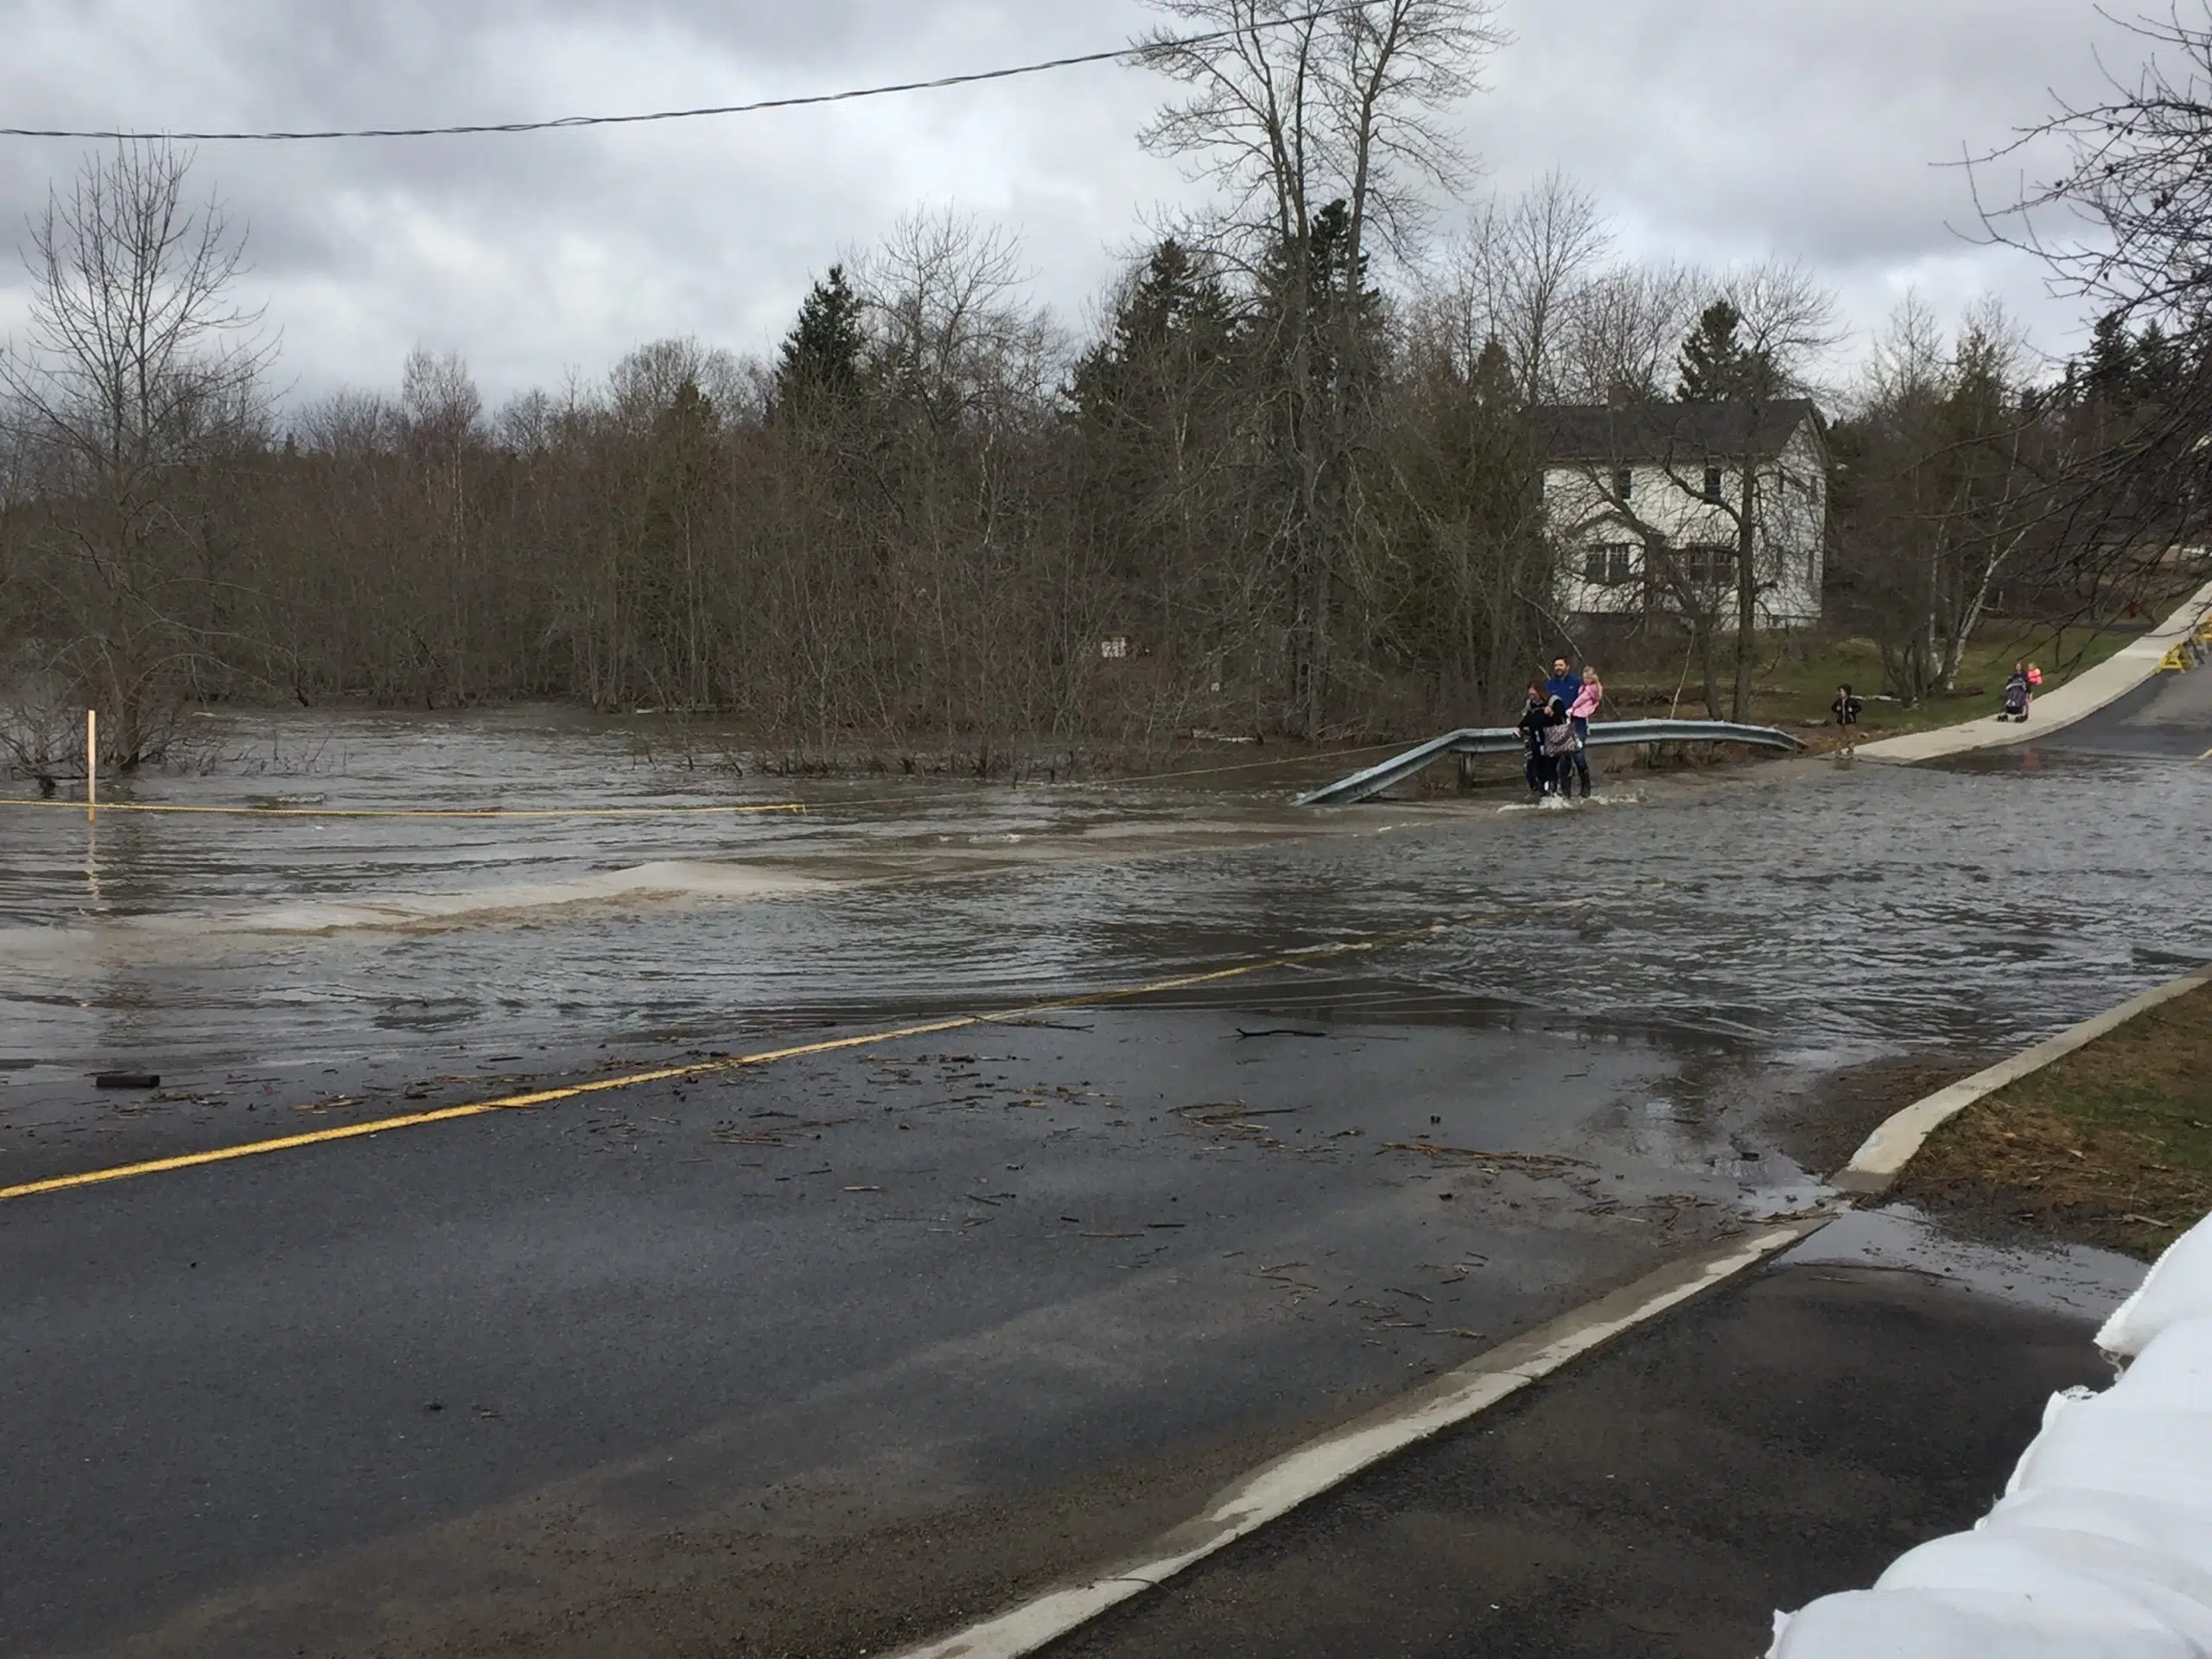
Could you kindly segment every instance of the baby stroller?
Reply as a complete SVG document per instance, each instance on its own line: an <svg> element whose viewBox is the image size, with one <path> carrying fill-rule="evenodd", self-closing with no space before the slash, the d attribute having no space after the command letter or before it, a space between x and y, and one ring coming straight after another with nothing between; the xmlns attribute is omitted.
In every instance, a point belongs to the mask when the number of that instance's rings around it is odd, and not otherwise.
<svg viewBox="0 0 2212 1659"><path fill-rule="evenodd" d="M2032 687L2026 674L2015 672L2007 682L2003 693L2003 709L1999 720L2024 723L2028 720L2032 699Z"/></svg>

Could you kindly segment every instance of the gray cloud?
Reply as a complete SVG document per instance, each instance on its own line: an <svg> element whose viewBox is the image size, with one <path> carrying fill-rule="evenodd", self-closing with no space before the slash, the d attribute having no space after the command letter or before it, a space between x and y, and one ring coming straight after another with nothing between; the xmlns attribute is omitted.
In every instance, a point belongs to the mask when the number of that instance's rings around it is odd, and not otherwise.
<svg viewBox="0 0 2212 1659"><path fill-rule="evenodd" d="M467 352L492 396L605 366L639 340L683 332L748 351L771 346L813 273L916 205L951 202L1021 232L1041 296L1077 319L1152 209L1191 196L1175 169L1140 152L1133 136L1162 89L1139 72L1109 67L988 88L739 119L532 137L201 149L198 175L251 226L255 281L285 334L285 373L303 389L391 379L415 342ZM2048 345L2065 346L2071 313L2044 300L2035 270L1960 238L1973 213L1964 175L1941 164L2042 114L2050 88L2093 89L2096 42L2127 59L2133 48L2079 0L1864 0L1849 6L1693 0L1659 9L1636 0L1516 0L1505 19L1516 35L1465 115L1469 142L1503 188L1561 166L1614 213L1633 251L1717 261L1777 252L1805 257L1842 290L1853 317L1868 327L1908 284L1948 308L1992 286L2031 315ZM174 127L435 123L720 102L966 69L1114 43L1147 21L1135 0L481 0L463 8L423 0L0 0L0 103L16 124ZM0 222L17 226L81 153L68 143L7 140L0 166ZM0 269L0 317L21 312L21 283Z"/></svg>

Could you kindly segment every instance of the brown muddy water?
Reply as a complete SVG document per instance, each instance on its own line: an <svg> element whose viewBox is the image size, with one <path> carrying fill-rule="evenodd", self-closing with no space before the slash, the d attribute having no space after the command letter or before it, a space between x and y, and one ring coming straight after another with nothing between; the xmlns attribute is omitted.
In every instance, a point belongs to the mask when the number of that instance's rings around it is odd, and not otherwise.
<svg viewBox="0 0 2212 1659"><path fill-rule="evenodd" d="M2199 918L2212 899L2212 768L2107 755L1914 772L1829 760L1758 766L1688 779L1618 778L1590 809L1536 812L1496 794L1316 812L1289 804L1315 768L1250 769L1147 783L1001 785L896 778L786 782L692 769L655 725L531 709L440 716L292 714L208 719L204 770L139 779L127 798L159 804L411 809L624 809L627 816L502 819L106 815L0 804L0 1103L119 1064L172 1071L386 1063L423 1071L458 1052L556 1067L604 1045L704 1045L807 1020L1007 1005L1471 914L1481 921L1376 957L1375 982L1315 993L1346 1014L1534 1012L1629 1032L1737 1043L1819 1070L1940 1046L1980 1052L2021 1043L2205 959ZM785 803L805 812L755 816L654 810Z"/></svg>

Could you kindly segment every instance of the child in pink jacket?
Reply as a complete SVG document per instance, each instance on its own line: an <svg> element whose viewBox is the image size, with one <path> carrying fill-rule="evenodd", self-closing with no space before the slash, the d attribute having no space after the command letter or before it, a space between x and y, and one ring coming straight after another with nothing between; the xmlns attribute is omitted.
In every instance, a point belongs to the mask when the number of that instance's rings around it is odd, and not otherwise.
<svg viewBox="0 0 2212 1659"><path fill-rule="evenodd" d="M1586 753L1591 720L1602 702L1604 689L1596 669L1586 664L1582 671L1582 687L1568 710L1579 743L1571 756L1574 775L1580 779L1583 798L1587 800L1592 791L1592 780ZM1560 782L1562 796L1572 792L1572 781L1562 766Z"/></svg>

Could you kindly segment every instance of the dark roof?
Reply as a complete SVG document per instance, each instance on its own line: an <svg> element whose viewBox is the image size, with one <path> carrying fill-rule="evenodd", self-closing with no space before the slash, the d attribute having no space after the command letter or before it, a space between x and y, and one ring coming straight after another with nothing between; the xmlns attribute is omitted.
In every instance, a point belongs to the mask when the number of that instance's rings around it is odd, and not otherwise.
<svg viewBox="0 0 2212 1659"><path fill-rule="evenodd" d="M1777 454L1808 418L1823 442L1826 429L1816 404L1804 398L1757 403L1637 404L1621 405L1540 405L1529 411L1536 440L1546 457L1557 461L1651 461L1686 455L1726 455L1743 453L1747 433L1757 454Z"/></svg>

